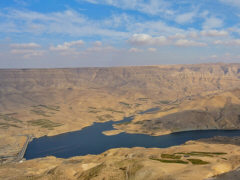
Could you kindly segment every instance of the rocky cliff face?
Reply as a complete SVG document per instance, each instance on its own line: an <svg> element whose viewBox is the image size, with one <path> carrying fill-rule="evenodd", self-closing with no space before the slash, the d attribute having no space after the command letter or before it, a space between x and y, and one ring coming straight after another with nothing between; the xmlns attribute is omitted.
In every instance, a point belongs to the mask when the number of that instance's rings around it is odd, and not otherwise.
<svg viewBox="0 0 240 180"><path fill-rule="evenodd" d="M116 128L133 133L143 133L155 135L164 134L164 132L172 132L192 130L217 129L240 129L240 89L235 89L235 90L203 96L194 97L190 99L185 99L180 102L171 102L155 111L150 113L137 115L132 123L127 125L122 125L116 126Z"/></svg>
<svg viewBox="0 0 240 180"><path fill-rule="evenodd" d="M127 67L105 68L90 68L68 69L33 69L11 70L0 70L0 101L3 103L6 98L12 98L16 96L22 96L18 103L22 105L22 99L28 99L22 95L29 94L27 95L41 93L41 98L43 98L54 100L64 99L66 97L50 97L50 92L65 91L67 96L68 92L89 89L92 91L103 91L108 93L127 96L131 94L139 93L143 96L150 98L171 99L179 99L188 96L198 95L204 92L211 92L234 89L235 88L240 87L240 64L203 64L201 65L186 65L164 66ZM38 100L37 97L32 97L31 100ZM0 109L3 109L3 104L1 102ZM14 102L15 106L18 102Z"/></svg>

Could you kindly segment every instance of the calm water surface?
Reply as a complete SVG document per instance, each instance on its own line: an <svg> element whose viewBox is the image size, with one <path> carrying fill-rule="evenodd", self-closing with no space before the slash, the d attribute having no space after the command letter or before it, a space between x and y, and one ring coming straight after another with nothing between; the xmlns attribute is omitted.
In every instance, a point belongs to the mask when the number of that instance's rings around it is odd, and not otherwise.
<svg viewBox="0 0 240 180"><path fill-rule="evenodd" d="M51 137L43 136L45 137L38 138L29 143L25 156L26 159L31 159L35 158L48 156L52 155L61 158L67 158L75 156L85 155L90 154L99 154L107 150L112 148L129 147L144 147L148 148L153 147L163 148L182 144L189 140L196 140L202 138L208 138L216 136L240 136L240 130L230 130L232 131L224 130L215 130L193 131L182 132L159 136L152 136L140 134L132 134L122 133L117 135L109 136L102 134L103 131L112 130L114 129L112 125L119 123L130 122L134 117L128 117L121 121L115 122L111 121L103 123L95 123L91 126L78 131L63 134Z"/></svg>

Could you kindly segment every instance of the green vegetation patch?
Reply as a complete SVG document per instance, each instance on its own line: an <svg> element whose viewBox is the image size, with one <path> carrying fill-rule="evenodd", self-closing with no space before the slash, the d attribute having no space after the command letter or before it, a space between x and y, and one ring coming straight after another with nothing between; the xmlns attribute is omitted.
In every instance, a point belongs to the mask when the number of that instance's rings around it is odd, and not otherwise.
<svg viewBox="0 0 240 180"><path fill-rule="evenodd" d="M9 113L7 114L4 115L10 116L17 115L19 113Z"/></svg>
<svg viewBox="0 0 240 180"><path fill-rule="evenodd" d="M141 113L146 114L155 114L159 112L160 112L161 109L158 107L154 108L152 108L144 111Z"/></svg>
<svg viewBox="0 0 240 180"><path fill-rule="evenodd" d="M193 164L196 165L202 165L209 164L209 162L201 160L202 159L186 159L189 161Z"/></svg>
<svg viewBox="0 0 240 180"><path fill-rule="evenodd" d="M161 105L163 103L159 102L153 102L154 104Z"/></svg>
<svg viewBox="0 0 240 180"><path fill-rule="evenodd" d="M144 121L136 121L138 122L134 122L134 124L144 124Z"/></svg>
<svg viewBox="0 0 240 180"><path fill-rule="evenodd" d="M144 120L140 121L134 122L134 124L143 124L151 122L151 120Z"/></svg>
<svg viewBox="0 0 240 180"><path fill-rule="evenodd" d="M135 107L138 107L142 105L142 104L137 103L136 102Z"/></svg>
<svg viewBox="0 0 240 180"><path fill-rule="evenodd" d="M87 112L90 113L98 113L102 111L97 110L91 110Z"/></svg>
<svg viewBox="0 0 240 180"><path fill-rule="evenodd" d="M180 155L170 154L161 154L161 158L174 159L181 159L181 156Z"/></svg>
<svg viewBox="0 0 240 180"><path fill-rule="evenodd" d="M9 127L22 128L19 126L14 124L4 123L0 122L0 128L3 129L8 129Z"/></svg>
<svg viewBox="0 0 240 180"><path fill-rule="evenodd" d="M109 119L114 117L113 116L109 114L107 114L105 115L102 116Z"/></svg>
<svg viewBox="0 0 240 180"><path fill-rule="evenodd" d="M116 125L127 125L131 123L132 122L125 122L121 123L117 123Z"/></svg>
<svg viewBox="0 0 240 180"><path fill-rule="evenodd" d="M97 109L96 107L88 107L88 113L98 113L102 111L98 110Z"/></svg>
<svg viewBox="0 0 240 180"><path fill-rule="evenodd" d="M174 153L177 154L181 154L191 156L200 156L205 157L203 156L212 157L215 155L224 155L228 153L222 152L206 152L192 151L194 152L184 153Z"/></svg>
<svg viewBox="0 0 240 180"><path fill-rule="evenodd" d="M99 121L103 121L108 120L113 118L113 116L109 114L104 114L106 115L98 116L97 117Z"/></svg>
<svg viewBox="0 0 240 180"><path fill-rule="evenodd" d="M37 115L40 115L46 117L50 117L50 116L46 114L46 112L40 109L32 109L31 112Z"/></svg>
<svg viewBox="0 0 240 180"><path fill-rule="evenodd" d="M154 102L156 104L167 104L171 103L171 101L163 100L162 101Z"/></svg>
<svg viewBox="0 0 240 180"><path fill-rule="evenodd" d="M100 121L104 121L105 119L104 120L103 116L97 116L97 119Z"/></svg>
<svg viewBox="0 0 240 180"><path fill-rule="evenodd" d="M69 160L64 162L64 164L78 164L82 162L82 160L76 160L72 159L74 160Z"/></svg>
<svg viewBox="0 0 240 180"><path fill-rule="evenodd" d="M115 110L111 108L106 108L105 110L117 113L125 113L122 111Z"/></svg>
<svg viewBox="0 0 240 180"><path fill-rule="evenodd" d="M118 103L127 107L127 108L131 107L131 105L125 102L120 102Z"/></svg>
<svg viewBox="0 0 240 180"><path fill-rule="evenodd" d="M9 114L0 114L0 119L2 119L6 121L17 122L15 123L19 122L23 122L22 121L12 116L18 114L16 113L11 113Z"/></svg>
<svg viewBox="0 0 240 180"><path fill-rule="evenodd" d="M171 160L164 159L150 158L152 160L161 161L159 162L166 163L175 163L184 164L188 164L188 162L186 161L181 160L177 159Z"/></svg>
<svg viewBox="0 0 240 180"><path fill-rule="evenodd" d="M41 128L46 128L50 130L51 130L55 127L61 126L64 124L54 122L46 119L38 119L36 120L32 120L28 121L29 124L33 126L41 126Z"/></svg>
<svg viewBox="0 0 240 180"><path fill-rule="evenodd" d="M146 101L150 98L138 98L138 100L142 101Z"/></svg>
<svg viewBox="0 0 240 180"><path fill-rule="evenodd" d="M40 115L46 117L52 117L46 113L53 114L54 114L56 113L52 111L60 111L60 106L46 105L39 104L41 105L32 106L33 108L34 109L30 110L31 112L37 115ZM48 111L50 110L50 112L46 112Z"/></svg>
<svg viewBox="0 0 240 180"><path fill-rule="evenodd" d="M60 110L60 106L46 105L45 105L39 104L41 105L33 106L32 107L40 108L44 108L49 110L58 111Z"/></svg>
<svg viewBox="0 0 240 180"><path fill-rule="evenodd" d="M168 111L176 108L177 107L169 107L171 108L164 109L164 111Z"/></svg>

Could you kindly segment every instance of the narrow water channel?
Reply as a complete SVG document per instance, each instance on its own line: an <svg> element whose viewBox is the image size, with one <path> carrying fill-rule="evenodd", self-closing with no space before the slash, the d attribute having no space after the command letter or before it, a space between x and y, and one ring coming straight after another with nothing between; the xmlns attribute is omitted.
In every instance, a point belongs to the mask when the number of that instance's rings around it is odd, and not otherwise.
<svg viewBox="0 0 240 180"><path fill-rule="evenodd" d="M166 135L158 136L154 136L139 134L133 134L121 133L117 135L109 136L102 134L103 131L113 130L113 124L129 122L134 118L132 117L128 117L120 121L116 122L110 121L102 123L95 123L91 126L85 128L79 131L71 132L50 137L45 136L40 138L36 138L31 142L29 144L26 152L24 157L27 159L30 159L48 156L55 156L61 158L67 158L75 156L85 155L90 154L99 154L109 149L114 148L129 147L127 148L136 147L141 147L152 148L150 147L164 148L168 147L182 144L190 140L195 140L203 138L208 138L216 136L240 136L240 130L204 130L190 131L174 133Z"/></svg>

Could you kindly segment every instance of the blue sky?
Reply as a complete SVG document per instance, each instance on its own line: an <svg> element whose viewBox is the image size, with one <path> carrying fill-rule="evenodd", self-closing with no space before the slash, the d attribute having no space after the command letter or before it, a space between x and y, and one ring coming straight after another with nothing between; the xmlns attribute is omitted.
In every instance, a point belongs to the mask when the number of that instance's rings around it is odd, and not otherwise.
<svg viewBox="0 0 240 180"><path fill-rule="evenodd" d="M85 0L0 0L0 68L42 68L65 67L110 66L145 65L168 64L182 64L225 62L240 62L240 0L203 0L199 1L193 0Z"/></svg>

